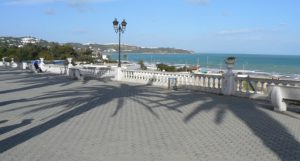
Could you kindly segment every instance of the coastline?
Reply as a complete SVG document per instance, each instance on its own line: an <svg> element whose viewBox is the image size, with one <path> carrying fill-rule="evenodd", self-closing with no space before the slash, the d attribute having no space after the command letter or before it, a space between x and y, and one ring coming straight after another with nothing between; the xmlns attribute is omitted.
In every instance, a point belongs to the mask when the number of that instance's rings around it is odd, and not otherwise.
<svg viewBox="0 0 300 161"><path fill-rule="evenodd" d="M196 53L190 54L174 54L166 53L162 54L158 53L157 54L151 53L134 53L126 54L127 56L125 60L121 52L121 60L125 61L136 62L143 60L145 64L156 64L161 63L170 65L175 66L199 66L202 68L216 69L225 71L226 67L224 63L224 59L229 56L236 56L236 62L234 70L239 70L240 72L244 72L266 74L277 76L300 77L300 55L287 56L283 55L261 55L239 54L232 55L226 54L200 54ZM118 60L118 54L110 54L111 58L114 60Z"/></svg>

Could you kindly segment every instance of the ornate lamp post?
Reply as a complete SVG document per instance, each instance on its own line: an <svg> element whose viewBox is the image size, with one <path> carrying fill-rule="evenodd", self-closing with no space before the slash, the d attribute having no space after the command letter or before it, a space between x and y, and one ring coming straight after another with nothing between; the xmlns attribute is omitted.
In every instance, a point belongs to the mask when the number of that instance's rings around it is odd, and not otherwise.
<svg viewBox="0 0 300 161"><path fill-rule="evenodd" d="M121 33L125 33L124 32L126 28L127 22L126 23L125 18L121 23L120 25L118 21L115 17L115 20L113 22L114 29L116 33L119 33L119 56L118 67L121 67L121 60L120 62L121 56L120 57L121 51L121 45L120 47L121 39Z"/></svg>

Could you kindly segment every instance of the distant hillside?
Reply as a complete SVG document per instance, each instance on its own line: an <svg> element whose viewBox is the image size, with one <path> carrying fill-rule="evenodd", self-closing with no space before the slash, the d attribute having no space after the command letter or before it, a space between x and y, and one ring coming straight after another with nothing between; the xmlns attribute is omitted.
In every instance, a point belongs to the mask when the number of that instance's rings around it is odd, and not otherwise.
<svg viewBox="0 0 300 161"><path fill-rule="evenodd" d="M129 53L172 53L177 54L175 53L185 54L189 54L194 53L191 51L182 49L170 48L160 47L156 48L152 48L140 47L132 45L122 45L121 48L122 52ZM6 45L7 46L16 46L20 47L26 44L30 43L34 44L38 44L42 46L50 46L54 44L56 42L49 42L45 40L34 38L36 37L0 37L0 46ZM80 49L89 48L93 50L96 50L105 53L117 52L119 47L118 44L91 44L71 43L65 43L65 45L69 45L76 49Z"/></svg>

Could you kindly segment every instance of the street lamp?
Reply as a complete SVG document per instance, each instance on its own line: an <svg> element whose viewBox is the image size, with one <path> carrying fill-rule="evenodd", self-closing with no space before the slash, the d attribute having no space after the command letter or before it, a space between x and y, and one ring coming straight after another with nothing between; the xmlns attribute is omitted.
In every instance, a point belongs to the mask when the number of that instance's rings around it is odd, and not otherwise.
<svg viewBox="0 0 300 161"><path fill-rule="evenodd" d="M116 17L115 20L113 22L114 29L116 33L119 33L119 56L118 67L121 67L121 60L120 62L121 57L120 55L121 49L120 45L121 41L121 33L125 33L124 32L126 28L127 23L124 18L123 20L120 25L118 21Z"/></svg>

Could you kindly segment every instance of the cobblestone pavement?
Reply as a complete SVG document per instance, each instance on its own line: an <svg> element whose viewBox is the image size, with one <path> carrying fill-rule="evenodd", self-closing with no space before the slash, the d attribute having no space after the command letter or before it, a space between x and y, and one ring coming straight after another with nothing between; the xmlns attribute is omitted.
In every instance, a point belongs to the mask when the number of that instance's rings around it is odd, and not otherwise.
<svg viewBox="0 0 300 161"><path fill-rule="evenodd" d="M0 161L7 161L202 161L275 161L279 160L290 161L300 161L300 119L268 110L269 104L247 99L180 90L174 91L148 86L114 82L104 82L92 80L83 82L71 80L65 77L46 74L36 74L15 70L5 70L1 68L0 73Z"/></svg>

